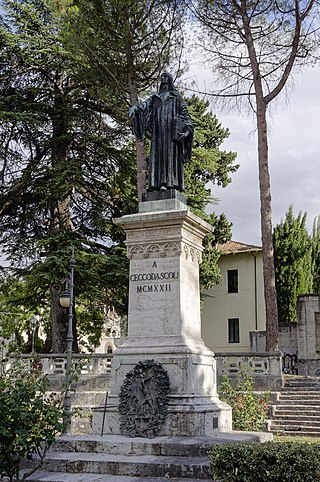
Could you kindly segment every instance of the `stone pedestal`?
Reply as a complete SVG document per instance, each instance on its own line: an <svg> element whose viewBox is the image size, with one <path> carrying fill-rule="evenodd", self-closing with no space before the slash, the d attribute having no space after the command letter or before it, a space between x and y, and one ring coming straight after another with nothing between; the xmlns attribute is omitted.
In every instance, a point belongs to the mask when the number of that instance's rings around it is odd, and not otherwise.
<svg viewBox="0 0 320 482"><path fill-rule="evenodd" d="M111 371L110 393L106 410L102 407L94 408L93 421L93 433L119 434L118 395L126 375L130 371L141 361L152 360L161 364L168 371L171 387L169 398L168 415L159 435L174 436L214 436L220 431L231 431L231 408L219 400L216 390L216 373L214 355L204 344L201 335L199 280L199 264L201 257L203 237L212 230L211 226L193 214L179 197L147 201L140 204L138 213L113 220L126 231L127 254L130 261L129 291L128 335L124 342L114 353Z"/></svg>

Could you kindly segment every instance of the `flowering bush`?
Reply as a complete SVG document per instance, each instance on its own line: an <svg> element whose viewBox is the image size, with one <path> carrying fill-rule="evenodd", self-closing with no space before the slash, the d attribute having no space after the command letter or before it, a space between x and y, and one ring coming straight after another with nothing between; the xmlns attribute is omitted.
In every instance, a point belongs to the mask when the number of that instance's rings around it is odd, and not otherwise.
<svg viewBox="0 0 320 482"><path fill-rule="evenodd" d="M43 376L35 361L31 367L27 364L16 360L10 370L0 376L0 477L7 476L11 482L19 479L21 461L25 458L31 460L35 453L39 458L39 467L42 463L46 452L55 439L56 435L63 430L63 409L60 401L53 396L48 397L46 393L48 382L47 378Z"/></svg>
<svg viewBox="0 0 320 482"><path fill-rule="evenodd" d="M253 390L253 380L250 367L246 367L239 370L235 387L232 386L230 378L226 375L223 376L219 387L219 393L221 400L229 404L232 408L233 430L254 431L258 431L263 429L268 415L268 404L270 397L270 392L265 392L261 395L255 394Z"/></svg>

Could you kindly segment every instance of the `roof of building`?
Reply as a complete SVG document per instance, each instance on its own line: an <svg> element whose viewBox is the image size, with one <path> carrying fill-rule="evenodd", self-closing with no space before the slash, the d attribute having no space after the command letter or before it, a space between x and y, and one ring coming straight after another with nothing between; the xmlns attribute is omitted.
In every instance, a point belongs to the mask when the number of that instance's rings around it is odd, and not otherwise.
<svg viewBox="0 0 320 482"><path fill-rule="evenodd" d="M221 250L223 254L232 254L241 253L254 252L258 252L262 251L262 250L261 246L252 245L235 241L231 240L224 244L219 244L218 243L217 248Z"/></svg>

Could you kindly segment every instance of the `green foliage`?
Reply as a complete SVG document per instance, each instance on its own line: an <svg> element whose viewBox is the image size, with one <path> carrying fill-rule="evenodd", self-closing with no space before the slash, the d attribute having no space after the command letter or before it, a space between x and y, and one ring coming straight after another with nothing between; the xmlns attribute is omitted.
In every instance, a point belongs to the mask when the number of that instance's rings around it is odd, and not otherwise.
<svg viewBox="0 0 320 482"><path fill-rule="evenodd" d="M211 190L207 187L208 183L216 184L225 188L231 181L229 174L237 171L239 166L234 163L236 156L236 152L227 152L220 149L221 144L229 135L229 130L222 127L215 115L208 110L209 102L205 101L194 95L185 99L188 105L188 109L194 125L194 142L191 162L187 163L185 167L185 193L187 197L188 204L195 213L207 220L204 211L208 204L214 201L211 195Z"/></svg>
<svg viewBox="0 0 320 482"><path fill-rule="evenodd" d="M320 293L320 217L316 217L314 220L311 240L312 244L312 248L313 270L313 293Z"/></svg>
<svg viewBox="0 0 320 482"><path fill-rule="evenodd" d="M70 244L74 245L76 261L74 294L77 308L74 318L79 334L88 335L93 345L98 340L103 319L97 307L102 305L113 306L120 316L127 310L128 261L125 256L124 235L111 219L137 211L135 148L129 133L128 107L134 100L134 92L142 95L154 85L162 68L175 60L182 43L180 28L184 8L180 2L110 0L106 1L68 0L4 0L0 19L0 156L3 161L0 171L0 243L12 266L11 275L1 282L0 306L6 306L5 311L25 313L25 318L14 329L10 320L5 323L14 330L20 348L19 334L23 330L30 334L28 322L35 312L49 337L43 350L64 351L67 325L66 314L57 301L69 268ZM204 214L205 208L212 199L206 184L210 182L225 186L230 182L229 174L238 168L234 163L235 153L220 151L219 146L229 134L208 110L208 103L193 96L188 102L196 129L193 159L186 168L187 197L190 208L216 227L216 233L206 239L201 272L201 285L207 288L219 280L217 261L219 254L214 248L217 238L228 240L230 235L230 226L225 217ZM43 314L50 313L51 324Z"/></svg>
<svg viewBox="0 0 320 482"><path fill-rule="evenodd" d="M275 265L276 279L276 285L278 304L279 322L289 322L296 321L296 304L298 295L311 293L313 289L313 264L312 243L306 227L306 212L303 216L300 212L296 218L293 213L293 206L291 205L284 219L275 227L274 232Z"/></svg>
<svg viewBox="0 0 320 482"><path fill-rule="evenodd" d="M233 429L235 430L252 431L258 431L263 429L268 413L268 402L271 395L267 392L260 395L254 393L253 388L253 379L250 367L239 369L235 387L231 384L231 379L226 375L223 376L219 386L219 392L220 398L232 407L232 415Z"/></svg>
<svg viewBox="0 0 320 482"><path fill-rule="evenodd" d="M276 442L267 442L263 443L244 443L218 444L213 447L209 454L210 464L210 470L214 480L218 479L224 482L312 482L320 480L320 445L292 442L274 443Z"/></svg>
<svg viewBox="0 0 320 482"><path fill-rule="evenodd" d="M108 108L115 99L107 95L107 86L103 99L97 99L93 78L84 78L78 68L76 60L63 45L60 26L46 2L5 0L0 23L0 66L0 154L3 161L0 173L0 242L14 269L13 274L21 288L12 291L5 301L12 312L12 306L19 306L21 311L31 312L37 306L48 313L50 304L52 332L61 334L60 339L65 341L66 314L59 305L58 296L69 268L70 242L74 244L78 266L76 274L83 282L77 282L77 296L88 294L89 299L99 292L104 292L108 303L113 302L119 310L126 306L126 295L122 287L126 285L127 264L123 257L123 248L112 248L113 243L121 246L124 234L111 222L113 218L136 210L135 155L133 145L123 134L128 132L127 126L121 126L111 118ZM98 279L98 285L91 284Z"/></svg>
<svg viewBox="0 0 320 482"><path fill-rule="evenodd" d="M100 99L104 100L107 95L110 116L122 124L129 125L128 110L129 105L137 102L137 94L144 94L154 87L161 72L168 64L175 64L177 72L182 68L179 64L183 40L181 32L182 17L185 8L182 2L169 2L161 0L150 2L146 0L50 0L60 21L62 42L76 60L79 71L84 78L92 80L93 90Z"/></svg>
<svg viewBox="0 0 320 482"><path fill-rule="evenodd" d="M204 250L202 256L202 261L200 267L200 287L202 297L204 297L203 290L211 288L213 285L221 282L221 274L218 265L218 261L221 254L220 250L216 247L217 243L223 244L231 239L231 223L226 218L224 214L218 215L211 213L206 219L214 228L214 232L206 236L203 241Z"/></svg>
<svg viewBox="0 0 320 482"><path fill-rule="evenodd" d="M19 479L20 465L23 458L31 460L35 453L40 459L40 464L42 463L47 450L54 441L56 436L63 430L63 411L60 401L56 400L54 396L48 397L46 393L48 381L42 374L35 359L31 367L19 361L15 362L9 371L0 376L0 382L0 475L9 477L10 481Z"/></svg>

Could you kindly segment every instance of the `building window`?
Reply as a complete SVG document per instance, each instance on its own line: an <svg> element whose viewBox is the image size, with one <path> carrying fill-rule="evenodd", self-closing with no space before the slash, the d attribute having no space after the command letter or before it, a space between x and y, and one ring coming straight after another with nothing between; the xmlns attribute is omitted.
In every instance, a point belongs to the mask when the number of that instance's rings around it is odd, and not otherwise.
<svg viewBox="0 0 320 482"><path fill-rule="evenodd" d="M232 319L228 319L228 337L229 343L238 343L240 342L239 329L239 318L230 318Z"/></svg>
<svg viewBox="0 0 320 482"><path fill-rule="evenodd" d="M227 277L228 289L228 293L238 293L238 270L227 270Z"/></svg>

